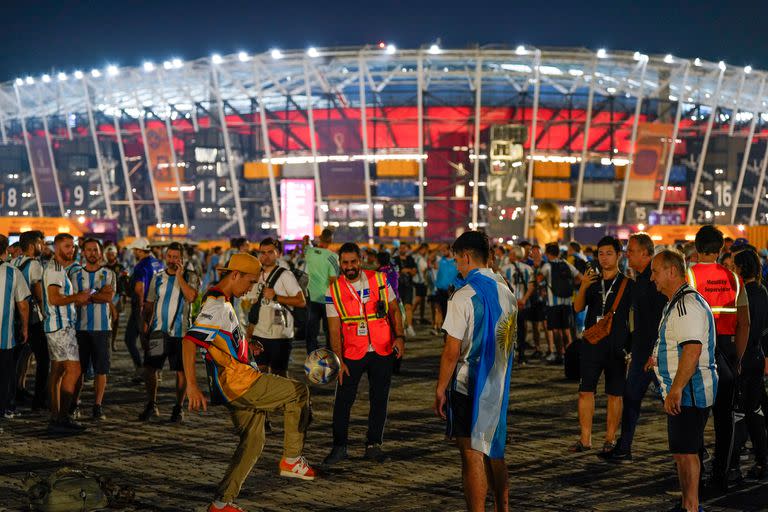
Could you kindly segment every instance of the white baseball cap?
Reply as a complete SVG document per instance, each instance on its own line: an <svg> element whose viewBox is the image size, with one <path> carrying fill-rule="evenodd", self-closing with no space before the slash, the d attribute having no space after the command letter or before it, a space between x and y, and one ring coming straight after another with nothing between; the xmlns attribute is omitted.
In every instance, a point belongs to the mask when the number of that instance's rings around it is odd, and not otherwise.
<svg viewBox="0 0 768 512"><path fill-rule="evenodd" d="M145 251L150 251L150 244L148 239L143 237L135 239L131 244L129 244L127 248L131 250L135 249Z"/></svg>

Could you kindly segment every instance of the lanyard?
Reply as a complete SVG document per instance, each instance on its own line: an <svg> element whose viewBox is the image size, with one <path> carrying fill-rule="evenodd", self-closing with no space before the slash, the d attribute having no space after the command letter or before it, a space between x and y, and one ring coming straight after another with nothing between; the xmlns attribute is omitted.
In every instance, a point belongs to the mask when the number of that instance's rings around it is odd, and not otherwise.
<svg viewBox="0 0 768 512"><path fill-rule="evenodd" d="M360 291L360 296L353 286L349 282L345 276L345 284L355 299L359 303L360 309L360 315L367 325L367 318L364 309L363 300L361 296L363 292L364 288ZM367 276L363 275L363 276L367 281ZM370 285L369 288L370 291Z"/></svg>
<svg viewBox="0 0 768 512"><path fill-rule="evenodd" d="M602 307L601 309L603 317L606 314L605 309L607 299L610 294L619 274L617 274L612 281L610 286L606 292L605 290L604 281L601 277L600 285L601 283L601 295Z"/></svg>

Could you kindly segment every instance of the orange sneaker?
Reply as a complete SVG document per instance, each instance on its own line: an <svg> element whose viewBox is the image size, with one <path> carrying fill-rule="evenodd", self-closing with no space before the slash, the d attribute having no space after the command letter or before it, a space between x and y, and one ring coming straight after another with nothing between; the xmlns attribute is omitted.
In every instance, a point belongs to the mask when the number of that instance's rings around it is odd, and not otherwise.
<svg viewBox="0 0 768 512"><path fill-rule="evenodd" d="M302 455L292 464L288 463L284 457L281 460L279 464L280 475L293 478L297 478L305 480L314 480L316 476L315 470L311 468L306 460Z"/></svg>
<svg viewBox="0 0 768 512"><path fill-rule="evenodd" d="M208 508L208 512L246 512L245 509L238 506L233 503L227 503L222 507L218 507L213 503L211 503Z"/></svg>

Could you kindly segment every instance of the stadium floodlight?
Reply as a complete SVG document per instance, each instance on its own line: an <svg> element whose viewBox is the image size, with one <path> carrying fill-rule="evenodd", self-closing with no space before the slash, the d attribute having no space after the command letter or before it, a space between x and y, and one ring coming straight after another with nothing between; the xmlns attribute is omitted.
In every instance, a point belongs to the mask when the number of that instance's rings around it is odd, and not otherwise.
<svg viewBox="0 0 768 512"><path fill-rule="evenodd" d="M75 78L78 79L82 79L84 75L82 71L78 70L77 69L74 73Z"/></svg>
<svg viewBox="0 0 768 512"><path fill-rule="evenodd" d="M674 57L672 54L668 54L664 57L663 61L668 64L672 64L674 61Z"/></svg>
<svg viewBox="0 0 768 512"><path fill-rule="evenodd" d="M429 47L428 52L428 53L433 55L440 54L441 52L441 50L438 44L433 44Z"/></svg>
<svg viewBox="0 0 768 512"><path fill-rule="evenodd" d="M635 51L633 55L633 59L636 61L640 61L642 58L642 53L638 51Z"/></svg>
<svg viewBox="0 0 768 512"><path fill-rule="evenodd" d="M718 68L722 71L725 71L726 67L726 66L725 62L721 60L718 64Z"/></svg>
<svg viewBox="0 0 768 512"><path fill-rule="evenodd" d="M106 70L108 75L109 76L113 77L118 75L119 73L119 68L115 65L109 65Z"/></svg>
<svg viewBox="0 0 768 512"><path fill-rule="evenodd" d="M30 76L27 76L25 79L25 83L28 85L33 85L35 82L34 78Z"/></svg>
<svg viewBox="0 0 768 512"><path fill-rule="evenodd" d="M51 79L50 75L47 74L43 74L41 78L44 83L48 83L52 80Z"/></svg>
<svg viewBox="0 0 768 512"><path fill-rule="evenodd" d="M92 77L97 78L101 77L101 72L97 69L92 69L91 72Z"/></svg>
<svg viewBox="0 0 768 512"><path fill-rule="evenodd" d="M560 69L554 66L541 65L540 67L539 65L539 72L544 75L562 75L563 73Z"/></svg>
<svg viewBox="0 0 768 512"><path fill-rule="evenodd" d="M702 66L702 62L700 58L696 58L694 61L694 65L698 67Z"/></svg>
<svg viewBox="0 0 768 512"><path fill-rule="evenodd" d="M182 67L183 65L183 63L181 59L179 58L173 58L171 61L172 67L176 69L178 69Z"/></svg>
<svg viewBox="0 0 768 512"><path fill-rule="evenodd" d="M242 62L247 62L250 58L247 52L243 51L240 51L238 54L238 59Z"/></svg>
<svg viewBox="0 0 768 512"><path fill-rule="evenodd" d="M143 70L146 72L151 72L155 70L155 66L153 62L147 61L146 60L143 64ZM163 65L170 65L170 63L166 61ZM165 68L168 69L168 67Z"/></svg>
<svg viewBox="0 0 768 512"><path fill-rule="evenodd" d="M270 52L272 59L278 60L283 58L283 53L278 49L272 49Z"/></svg>
<svg viewBox="0 0 768 512"><path fill-rule="evenodd" d="M167 70L169 70L173 68L173 65L171 61L165 61L163 64L163 68Z"/></svg>
<svg viewBox="0 0 768 512"><path fill-rule="evenodd" d="M314 47L310 47L307 51L307 55L312 58L315 58L319 56L319 54L318 50Z"/></svg>
<svg viewBox="0 0 768 512"><path fill-rule="evenodd" d="M391 55L395 54L397 49L396 50L396 46L393 44L388 44L386 47L385 52L386 54Z"/></svg>
<svg viewBox="0 0 768 512"><path fill-rule="evenodd" d="M753 69L751 65L747 65L746 67L745 65L744 72L745 74L749 74L751 73Z"/></svg>
<svg viewBox="0 0 768 512"><path fill-rule="evenodd" d="M219 64L223 63L223 59L221 55L219 54L213 54L211 58L212 63L215 64Z"/></svg>
<svg viewBox="0 0 768 512"><path fill-rule="evenodd" d="M505 70L510 71L524 73L529 73L533 70L530 66L523 64L501 64L501 68Z"/></svg>
<svg viewBox="0 0 768 512"><path fill-rule="evenodd" d="M518 55L525 55L528 53L525 46L523 45L518 45L516 48L515 53Z"/></svg>
<svg viewBox="0 0 768 512"><path fill-rule="evenodd" d="M569 69L568 72L568 74L575 77L579 77L584 75L584 71L579 69Z"/></svg>
<svg viewBox="0 0 768 512"><path fill-rule="evenodd" d="M596 54L597 58L604 59L608 57L607 51L603 48L600 49L599 48Z"/></svg>
<svg viewBox="0 0 768 512"><path fill-rule="evenodd" d="M63 72L59 72L57 76L58 80L61 81L66 81L68 78L67 74Z"/></svg>
<svg viewBox="0 0 768 512"><path fill-rule="evenodd" d="M20 86L24 85L24 80L20 78L18 78L15 80L15 84L18 86Z"/></svg>

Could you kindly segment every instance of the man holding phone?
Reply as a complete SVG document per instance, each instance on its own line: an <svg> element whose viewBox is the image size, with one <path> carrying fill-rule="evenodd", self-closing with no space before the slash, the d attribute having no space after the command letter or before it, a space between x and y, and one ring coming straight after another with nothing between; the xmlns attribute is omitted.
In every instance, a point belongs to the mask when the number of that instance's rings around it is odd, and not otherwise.
<svg viewBox="0 0 768 512"><path fill-rule="evenodd" d="M139 421L147 421L159 414L157 403L158 373L167 359L171 370L176 372L176 402L170 418L170 422L179 423L183 420L182 404L186 395L186 380L184 374L182 355L182 339L189 326L189 307L196 300L199 280L195 272L183 272L183 248L180 243L173 242L167 247L165 255L166 269L154 275L150 283L147 299L143 312L142 344L145 351L144 363L145 367L145 382L147 397L147 403L144 410L139 416Z"/></svg>
<svg viewBox="0 0 768 512"><path fill-rule="evenodd" d="M76 293L87 291L90 295L88 302L77 308L76 334L80 356L81 376L76 386L73 407L75 412L79 404L79 396L83 383L83 376L90 364L93 364L95 397L92 415L95 420L106 420L102 405L105 392L107 379L110 369L110 331L112 324L112 311L110 305L115 292L116 284L115 274L108 268L102 266L102 245L97 239L86 238L81 246L87 264L72 273L71 280Z"/></svg>

